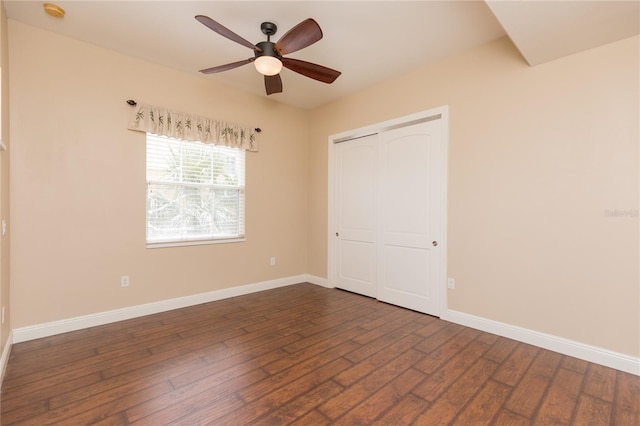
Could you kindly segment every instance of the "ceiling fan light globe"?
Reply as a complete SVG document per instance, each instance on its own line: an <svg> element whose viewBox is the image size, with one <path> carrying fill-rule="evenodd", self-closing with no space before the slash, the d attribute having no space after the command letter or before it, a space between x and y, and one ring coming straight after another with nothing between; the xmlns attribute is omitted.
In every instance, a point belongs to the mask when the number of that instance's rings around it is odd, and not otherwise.
<svg viewBox="0 0 640 426"><path fill-rule="evenodd" d="M282 69L282 62L278 58L271 56L264 56L256 58L254 62L255 67L258 72L262 74L267 76L271 76L279 74Z"/></svg>

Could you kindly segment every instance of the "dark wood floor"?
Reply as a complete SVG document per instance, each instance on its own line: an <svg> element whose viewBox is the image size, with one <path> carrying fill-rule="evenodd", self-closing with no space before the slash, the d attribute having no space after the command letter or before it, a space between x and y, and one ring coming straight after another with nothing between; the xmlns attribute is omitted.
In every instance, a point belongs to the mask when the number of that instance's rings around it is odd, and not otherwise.
<svg viewBox="0 0 640 426"><path fill-rule="evenodd" d="M345 292L306 283L36 340L14 345L1 392L1 424L58 425L164 425L242 425L249 424L272 425L297 424L302 425L406 425L473 425L488 424L511 425L640 425L640 377L621 372Z"/></svg>

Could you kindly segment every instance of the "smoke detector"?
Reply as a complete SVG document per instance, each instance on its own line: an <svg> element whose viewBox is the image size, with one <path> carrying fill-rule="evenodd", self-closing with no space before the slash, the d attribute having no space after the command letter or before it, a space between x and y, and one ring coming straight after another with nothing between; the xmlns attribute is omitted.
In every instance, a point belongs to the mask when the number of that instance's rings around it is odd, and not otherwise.
<svg viewBox="0 0 640 426"><path fill-rule="evenodd" d="M44 3L43 7L44 7L45 12L49 15L58 18L63 18L65 14L65 13L64 9L63 9L57 5L52 3Z"/></svg>

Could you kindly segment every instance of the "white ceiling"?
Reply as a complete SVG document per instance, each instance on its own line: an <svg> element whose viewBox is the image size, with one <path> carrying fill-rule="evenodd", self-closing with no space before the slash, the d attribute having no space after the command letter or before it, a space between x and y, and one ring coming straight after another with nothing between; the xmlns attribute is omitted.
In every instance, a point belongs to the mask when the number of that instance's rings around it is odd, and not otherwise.
<svg viewBox="0 0 640 426"><path fill-rule="evenodd" d="M216 74L202 75L197 70L253 57L252 51L215 33L194 19L197 14L207 15L254 44L266 39L259 29L262 22L270 21L279 26L274 42L293 26L309 17L315 18L323 30L324 38L313 45L287 56L320 64L342 71L342 75L330 86L284 69L281 74L284 92L268 96L273 100L307 109L316 107L409 71L414 67L440 60L504 36L508 34L530 64L536 64L595 46L639 34L639 1L489 1L367 1L56 1L67 13L62 20L45 15L41 1L16 1L4 0L4 4L9 18L173 68L265 97L263 79L251 65Z"/></svg>
<svg viewBox="0 0 640 426"><path fill-rule="evenodd" d="M533 66L575 53L636 35L640 33L640 0L614 1L504 1L488 0L487 4L498 19L529 64Z"/></svg>

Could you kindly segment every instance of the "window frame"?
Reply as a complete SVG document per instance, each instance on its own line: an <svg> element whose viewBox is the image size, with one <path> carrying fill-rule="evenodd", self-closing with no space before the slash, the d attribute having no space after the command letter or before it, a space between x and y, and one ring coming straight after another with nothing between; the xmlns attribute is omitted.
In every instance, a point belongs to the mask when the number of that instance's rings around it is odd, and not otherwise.
<svg viewBox="0 0 640 426"><path fill-rule="evenodd" d="M246 151L239 148L213 145L197 141L186 141L164 136L147 133L145 144L145 236L146 248L160 248L235 243L246 241L245 229L246 223ZM190 187L207 188L211 190L230 188L239 191L238 200L238 227L239 233L235 236L225 236L215 237L211 236L201 237L187 237L183 236L153 239L149 239L150 208L148 204L151 185L163 185L179 187ZM242 170L238 184L200 183L188 182L175 182L170 180L150 179L149 166L149 142L150 138L155 141L162 140L180 144L181 150L188 144L194 143L201 144L210 149L214 149L237 150L242 163ZM183 166L181 161L181 176Z"/></svg>

